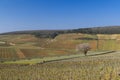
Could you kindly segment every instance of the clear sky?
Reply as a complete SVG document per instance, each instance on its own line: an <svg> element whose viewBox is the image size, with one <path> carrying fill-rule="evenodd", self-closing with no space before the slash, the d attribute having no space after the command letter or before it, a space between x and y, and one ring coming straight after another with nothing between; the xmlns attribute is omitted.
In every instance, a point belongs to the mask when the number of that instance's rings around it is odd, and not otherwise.
<svg viewBox="0 0 120 80"><path fill-rule="evenodd" d="M93 27L118 25L120 25L120 0L0 0L0 33L3 32L16 31L21 30L25 30L50 29L73 29L87 27Z"/></svg>

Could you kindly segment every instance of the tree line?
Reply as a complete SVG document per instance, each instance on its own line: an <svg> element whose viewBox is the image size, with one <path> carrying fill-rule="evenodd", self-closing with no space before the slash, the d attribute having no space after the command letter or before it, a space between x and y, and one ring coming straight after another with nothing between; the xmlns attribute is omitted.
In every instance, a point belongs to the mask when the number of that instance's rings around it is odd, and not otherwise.
<svg viewBox="0 0 120 80"><path fill-rule="evenodd" d="M108 26L106 27L99 27L85 28L76 29L66 30L38 30L24 31L19 31L4 33L2 33L2 35L5 34L16 34L14 35L19 34L30 34L34 35L39 38L54 38L60 34L73 33L78 33L93 34L120 34L120 26Z"/></svg>
<svg viewBox="0 0 120 80"><path fill-rule="evenodd" d="M75 33L80 33L93 34L120 34L120 26L109 26L105 27L97 27L89 28L85 28L75 29L71 31Z"/></svg>

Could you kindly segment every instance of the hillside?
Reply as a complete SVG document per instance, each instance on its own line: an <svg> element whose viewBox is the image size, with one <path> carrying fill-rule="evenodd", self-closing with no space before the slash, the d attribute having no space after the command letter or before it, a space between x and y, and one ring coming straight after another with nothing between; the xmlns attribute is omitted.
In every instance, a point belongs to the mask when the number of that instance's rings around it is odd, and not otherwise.
<svg viewBox="0 0 120 80"><path fill-rule="evenodd" d="M91 51L103 51L116 50L120 50L120 45L118 45L120 42L120 34L88 34L84 33L74 32L74 30L61 30L63 31L58 30L42 31L36 30L38 31L31 31L23 32L25 31L5 33L0 35L0 43L1 41L0 48L1 52L0 53L2 59L6 59L8 55L8 57L13 60L15 58L20 59L22 55L22 58L35 58L42 57L55 56L68 55L75 54L76 52L76 45L83 43L89 43L91 47ZM101 27L100 29L105 29L101 31L107 31L107 28L109 28L109 30L112 30L119 29L120 27ZM12 46L9 46L5 44L6 42L9 43L13 43L16 45ZM18 57L16 57L12 54L7 54L10 52L8 51L14 52L14 54ZM99 28L94 28L93 27L94 31L98 29ZM37 32L34 34L32 33ZM37 35L37 36L35 35L36 33ZM57 32L57 36L56 34ZM112 29L113 28L115 29ZM12 57L9 57L10 56Z"/></svg>

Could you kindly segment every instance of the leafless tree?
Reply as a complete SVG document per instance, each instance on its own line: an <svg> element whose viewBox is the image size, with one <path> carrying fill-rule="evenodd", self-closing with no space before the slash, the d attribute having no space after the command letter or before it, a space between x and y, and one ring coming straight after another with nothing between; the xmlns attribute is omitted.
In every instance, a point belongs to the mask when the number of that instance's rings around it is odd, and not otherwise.
<svg viewBox="0 0 120 80"><path fill-rule="evenodd" d="M91 48L89 43L83 43L76 46L76 51L78 51L79 53L79 51L83 52L86 57L87 53Z"/></svg>

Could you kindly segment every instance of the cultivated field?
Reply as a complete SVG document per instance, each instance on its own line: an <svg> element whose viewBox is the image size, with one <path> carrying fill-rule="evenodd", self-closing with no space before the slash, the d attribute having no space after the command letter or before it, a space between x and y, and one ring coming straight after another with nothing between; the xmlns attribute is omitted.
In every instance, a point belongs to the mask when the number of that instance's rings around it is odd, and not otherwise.
<svg viewBox="0 0 120 80"><path fill-rule="evenodd" d="M2 63L6 61L11 61L24 60L24 59L28 60L36 58L40 58L41 59L45 57L53 57L57 56L55 57L71 55L76 54L75 49L74 51L70 50L65 50L67 49L62 50L58 49L34 49L30 48L32 49L28 48L25 48L21 49L14 47L0 47L0 60Z"/></svg>
<svg viewBox="0 0 120 80"><path fill-rule="evenodd" d="M0 60L9 59L14 59L18 58L18 54L17 56L15 49L11 48L2 48L4 47L0 48Z"/></svg>
<svg viewBox="0 0 120 80"><path fill-rule="evenodd" d="M120 51L120 45L117 45L120 43L119 38L120 35L96 35L80 34L72 33L70 34L62 34L58 36L54 39L50 39L46 38L44 39L34 37L36 36L24 34L26 35L0 35L0 40L2 44L2 45L0 45L0 62L1 60L0 67L0 80L120 80L120 54L119 49ZM76 52L76 45L80 44L83 43L89 43L92 48L90 52L89 51L88 56L83 56L85 55L80 53L80 54ZM12 46L3 45L6 42L12 42L16 44ZM117 52L106 53L106 51L113 51L115 50Z"/></svg>

